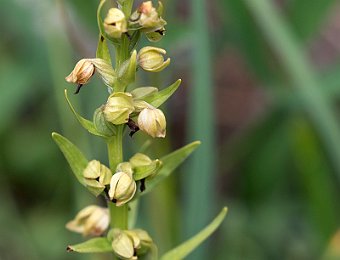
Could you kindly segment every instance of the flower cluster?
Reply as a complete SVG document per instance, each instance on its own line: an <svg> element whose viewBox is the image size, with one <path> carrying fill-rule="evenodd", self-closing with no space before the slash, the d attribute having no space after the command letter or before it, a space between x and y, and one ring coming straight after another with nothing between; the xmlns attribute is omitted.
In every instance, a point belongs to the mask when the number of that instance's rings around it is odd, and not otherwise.
<svg viewBox="0 0 340 260"><path fill-rule="evenodd" d="M95 196L103 195L106 199L108 208L91 205L81 210L66 226L70 230L88 236L98 236L83 243L68 247L68 251L87 252L113 252L119 259L136 259L142 255L146 259L158 259L155 245L146 231L129 226L128 214L135 210L129 203L138 199L164 179L189 156L200 143L194 142L171 153L159 159L154 160L142 153L137 153L124 162L123 149L123 138L126 129L130 129L130 136L140 130L153 138L164 138L166 134L166 119L164 113L159 108L177 89L181 81L177 81L165 89L160 90L156 87L144 86L131 88L132 83L136 82L136 73L138 69L153 73L160 72L170 65L170 61L164 49L150 46L142 47L139 51L135 49L140 38L145 37L152 42L158 41L164 36L166 21L162 18L163 6L160 2L157 8L153 6L152 1L144 2L132 11L133 0L117 0L117 8L110 8L103 20L101 13L106 0L101 0L97 12L97 18L100 34L95 58L86 58L79 60L69 75L65 78L67 82L77 84L75 94L79 93L82 86L88 84L95 74L99 76L108 90L108 96L94 112L92 121L84 118L75 111L65 92L65 96L69 105L77 120L89 133L101 137L107 143L109 159L109 168L97 160L89 161L76 146L64 137L56 133L51 134L62 151L78 181ZM115 66L112 65L109 43L113 45L115 52Z"/></svg>

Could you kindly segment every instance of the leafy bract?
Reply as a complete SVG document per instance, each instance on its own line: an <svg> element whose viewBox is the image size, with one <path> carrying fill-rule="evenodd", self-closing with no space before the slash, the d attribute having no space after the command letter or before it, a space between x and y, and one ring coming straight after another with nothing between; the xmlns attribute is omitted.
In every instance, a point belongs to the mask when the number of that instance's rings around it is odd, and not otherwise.
<svg viewBox="0 0 340 260"><path fill-rule="evenodd" d="M160 91L150 95L145 98L144 100L148 103L157 108L158 107L164 103L167 99L173 95L173 94L178 88L181 83L181 79L178 79L177 81L168 87Z"/></svg>
<svg viewBox="0 0 340 260"><path fill-rule="evenodd" d="M171 250L164 254L161 258L161 260L176 260L183 259L187 256L203 242L217 229L224 219L227 213L227 209L225 206L222 210L214 220L200 232L188 240L184 242L180 245Z"/></svg>
<svg viewBox="0 0 340 260"><path fill-rule="evenodd" d="M69 164L74 174L80 183L84 186L92 193L96 196L98 196L103 190L104 189L99 187L97 188L88 186L84 177L83 174L84 169L88 166L88 161L79 149L72 143L67 139L61 135L57 133L53 132L52 137L56 143L59 147Z"/></svg>
<svg viewBox="0 0 340 260"><path fill-rule="evenodd" d="M151 177L146 179L145 186L146 184L146 190L139 194L143 195L147 193L152 190L153 186L154 187L171 174L179 165L183 163L186 158L200 145L200 141L195 141L159 159L162 163L162 167L159 171L158 173Z"/></svg>
<svg viewBox="0 0 340 260"><path fill-rule="evenodd" d="M93 123L93 122L86 119L79 115L75 110L68 97L67 90L65 89L64 93L68 104L71 110L83 128L84 128L89 132L94 135L102 137L108 137L102 134L103 133L98 132Z"/></svg>
<svg viewBox="0 0 340 260"><path fill-rule="evenodd" d="M67 247L67 251L71 252L86 253L98 253L113 252L113 250L110 241L105 237L101 237L99 238L95 238L85 241L85 242L74 245L70 245Z"/></svg>

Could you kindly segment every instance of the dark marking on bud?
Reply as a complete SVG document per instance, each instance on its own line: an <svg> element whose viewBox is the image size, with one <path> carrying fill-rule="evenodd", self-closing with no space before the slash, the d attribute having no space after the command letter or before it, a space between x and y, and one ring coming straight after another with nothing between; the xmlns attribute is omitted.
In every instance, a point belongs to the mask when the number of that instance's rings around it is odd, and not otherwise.
<svg viewBox="0 0 340 260"><path fill-rule="evenodd" d="M115 203L117 202L117 199L112 199L112 202Z"/></svg>
<svg viewBox="0 0 340 260"><path fill-rule="evenodd" d="M165 35L166 30L162 29L157 30L154 32L156 32L163 36Z"/></svg>
<svg viewBox="0 0 340 260"><path fill-rule="evenodd" d="M132 36L127 32L123 33L126 35L130 42L132 40Z"/></svg>
<svg viewBox="0 0 340 260"><path fill-rule="evenodd" d="M66 251L69 252L73 252L74 250L69 246L67 246Z"/></svg>
<svg viewBox="0 0 340 260"><path fill-rule="evenodd" d="M114 23L107 24L109 25L116 26L116 22L112 22Z"/></svg>
<svg viewBox="0 0 340 260"><path fill-rule="evenodd" d="M137 124L130 118L129 118L127 123L126 124L129 128L132 131L129 134L130 137L133 137L134 134L140 130Z"/></svg>
<svg viewBox="0 0 340 260"><path fill-rule="evenodd" d="M140 191L142 192L146 189L145 182L145 178L144 178L140 180Z"/></svg>
<svg viewBox="0 0 340 260"><path fill-rule="evenodd" d="M78 84L75 92L74 93L74 94L78 94L80 90L83 85L84 84Z"/></svg>
<svg viewBox="0 0 340 260"><path fill-rule="evenodd" d="M104 40L104 38L102 34L100 38L101 42L105 41Z"/></svg>

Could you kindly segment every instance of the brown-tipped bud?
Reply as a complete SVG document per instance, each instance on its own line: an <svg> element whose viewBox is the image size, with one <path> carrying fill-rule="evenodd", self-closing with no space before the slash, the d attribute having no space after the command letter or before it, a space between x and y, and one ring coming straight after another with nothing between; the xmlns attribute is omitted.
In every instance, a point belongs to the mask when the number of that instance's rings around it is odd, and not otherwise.
<svg viewBox="0 0 340 260"><path fill-rule="evenodd" d="M115 200L117 206L120 206L126 203L132 199L136 191L136 183L132 177L132 175L124 172L117 172L112 176L110 184L109 196L111 200Z"/></svg>
<svg viewBox="0 0 340 260"><path fill-rule="evenodd" d="M124 13L120 10L116 8L113 8L109 9L108 13L105 19L104 20L104 24L105 32L110 36L114 38L120 38L123 33L127 32L127 22Z"/></svg>
<svg viewBox="0 0 340 260"><path fill-rule="evenodd" d="M163 27L166 23L160 16L155 7L153 7L152 2L153 1L147 1L142 3L139 7L137 11L140 15L139 19L139 23L143 28L150 29L153 31L157 30Z"/></svg>
<svg viewBox="0 0 340 260"><path fill-rule="evenodd" d="M163 49L155 47L148 46L141 49L138 54L138 63L141 68L147 71L152 72L157 72L161 71L165 68L170 64L170 57L166 60L164 60L164 56L167 52Z"/></svg>
<svg viewBox="0 0 340 260"><path fill-rule="evenodd" d="M76 65L71 73L65 78L67 82L72 83L80 84L82 85L87 83L93 75L95 71L95 67L92 62L88 59L81 59Z"/></svg>
<svg viewBox="0 0 340 260"><path fill-rule="evenodd" d="M109 225L110 219L108 209L100 207L93 205L91 205L81 210L78 214L77 214L75 218L66 224L66 228L77 233L81 233L85 236L90 235L99 236L105 232Z"/></svg>
<svg viewBox="0 0 340 260"><path fill-rule="evenodd" d="M104 115L106 120L116 125L123 124L128 122L129 116L134 110L134 107L132 95L129 93L119 92L115 92L109 97L104 109Z"/></svg>
<svg viewBox="0 0 340 260"><path fill-rule="evenodd" d="M158 109L154 108L144 108L140 113L138 117L138 125L140 129L148 134L153 137L160 137L164 138L166 134L166 120L164 115L162 111Z"/></svg>

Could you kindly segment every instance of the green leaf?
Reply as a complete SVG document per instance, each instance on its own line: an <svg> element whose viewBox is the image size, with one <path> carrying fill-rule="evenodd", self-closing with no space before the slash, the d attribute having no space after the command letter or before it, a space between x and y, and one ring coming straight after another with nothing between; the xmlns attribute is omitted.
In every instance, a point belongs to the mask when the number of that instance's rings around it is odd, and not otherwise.
<svg viewBox="0 0 340 260"><path fill-rule="evenodd" d="M78 181L84 186L92 193L96 196L97 196L104 190L101 188L89 187L86 183L86 181L83 175L83 170L87 167L88 161L79 149L72 143L67 139L61 135L57 133L53 132L52 137L64 155Z"/></svg>
<svg viewBox="0 0 340 260"><path fill-rule="evenodd" d="M87 130L92 134L98 136L107 138L105 137L108 137L104 135L99 132L98 132L93 123L93 122L86 119L79 115L75 110L70 101L68 97L67 91L65 88L64 94L65 92L65 97L70 108L73 113L76 117L78 121L81 125L81 126Z"/></svg>
<svg viewBox="0 0 340 260"><path fill-rule="evenodd" d="M135 81L137 65L137 51L135 50L131 53L131 57L127 60L122 63L118 70L118 81L116 85L115 83L115 91L117 92L124 91L128 84L129 84Z"/></svg>
<svg viewBox="0 0 340 260"><path fill-rule="evenodd" d="M166 260L183 259L187 256L201 244L205 240L217 229L224 219L227 213L227 209L225 206L220 213L218 215L210 224L197 234L193 237L183 243L175 248L164 254L161 258L161 260Z"/></svg>
<svg viewBox="0 0 340 260"><path fill-rule="evenodd" d="M144 100L148 103L157 108L158 107L164 103L167 99L173 95L173 94L178 88L181 83L181 79L178 79L177 81L168 87L164 89L145 98Z"/></svg>
<svg viewBox="0 0 340 260"><path fill-rule="evenodd" d="M163 164L163 165L159 172L152 177L146 179L146 190L139 194L143 195L147 193L152 190L153 187L155 186L171 174L179 165L183 163L186 158L200 145L200 141L195 141L161 158L160 160Z"/></svg>
<svg viewBox="0 0 340 260"><path fill-rule="evenodd" d="M103 59L109 63L110 64L112 64L111 59L110 53L109 50L107 43L107 42L104 36L100 33L99 36L98 44L96 53L96 57L99 58Z"/></svg>
<svg viewBox="0 0 340 260"><path fill-rule="evenodd" d="M86 253L98 253L113 252L113 250L110 241L105 237L101 237L99 238L95 238L85 241L85 242L74 245L70 245L67 247L67 251L71 252Z"/></svg>

